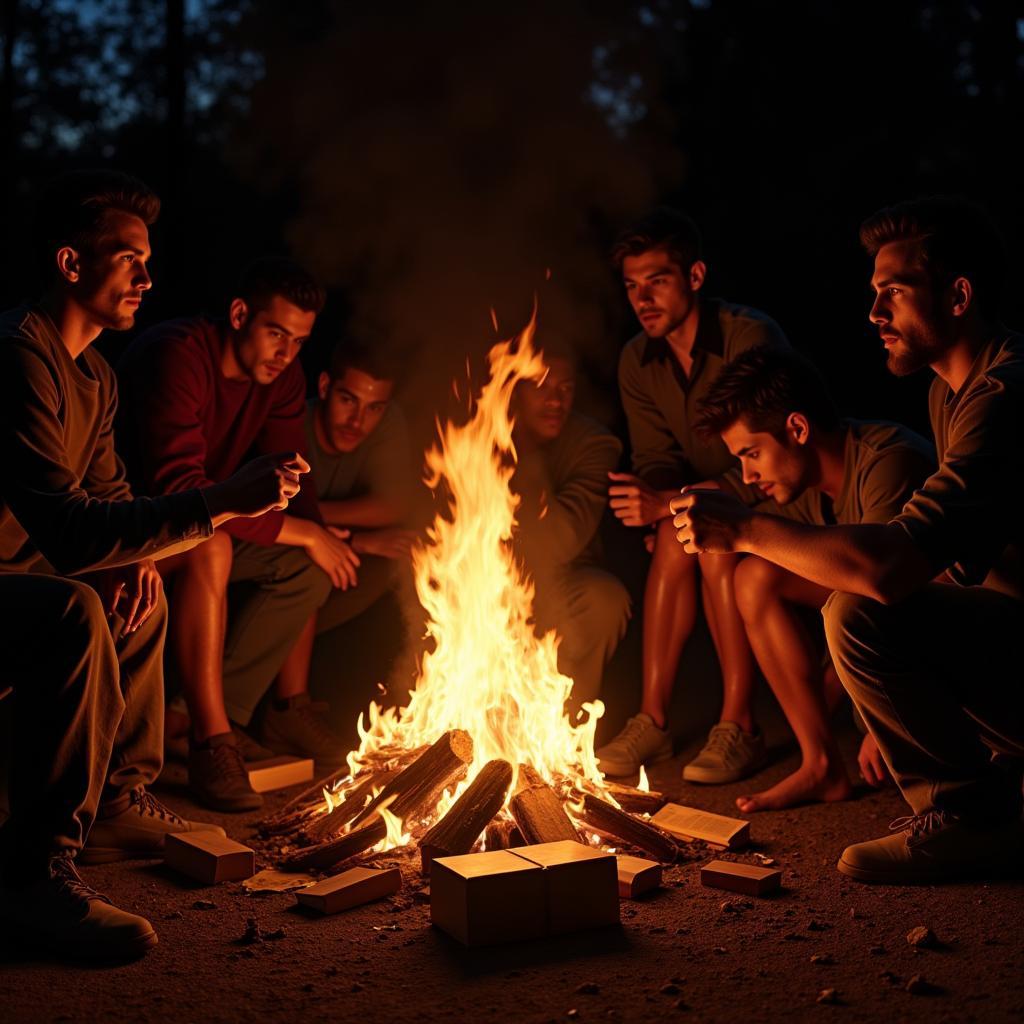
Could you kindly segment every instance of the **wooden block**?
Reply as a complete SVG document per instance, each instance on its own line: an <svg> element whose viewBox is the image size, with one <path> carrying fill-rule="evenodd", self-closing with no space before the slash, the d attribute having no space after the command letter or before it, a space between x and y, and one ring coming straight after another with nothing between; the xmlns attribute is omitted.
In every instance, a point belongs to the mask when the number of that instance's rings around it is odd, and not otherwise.
<svg viewBox="0 0 1024 1024"><path fill-rule="evenodd" d="M730 849L736 849L749 843L749 821L727 817L709 812L672 803L668 803L650 819L653 824L680 838L701 840Z"/></svg>
<svg viewBox="0 0 1024 1024"><path fill-rule="evenodd" d="M251 787L259 793L280 789L313 780L314 764L313 760L282 756L255 762L248 762L246 766Z"/></svg>
<svg viewBox="0 0 1024 1024"><path fill-rule="evenodd" d="M396 868L382 870L356 867L327 879L296 893L297 902L325 914L333 914L381 898L399 891L402 882L400 869Z"/></svg>
<svg viewBox="0 0 1024 1024"><path fill-rule="evenodd" d="M480 853L438 858L431 862L431 919L434 924L467 946L479 946L541 937L545 931L545 896L544 873L540 867L508 851L497 850Z"/></svg>
<svg viewBox="0 0 1024 1024"><path fill-rule="evenodd" d="M543 869L547 915L547 930L551 935L620 923L616 861L613 855L571 840L554 842L522 847L509 852Z"/></svg>
<svg viewBox="0 0 1024 1024"><path fill-rule="evenodd" d="M647 859L626 855L617 855L617 865L619 898L633 899L662 885L662 868L659 863Z"/></svg>
<svg viewBox="0 0 1024 1024"><path fill-rule="evenodd" d="M213 832L169 833L165 841L164 863L177 871L200 882L208 884L247 879L255 873L255 855L253 850L226 837Z"/></svg>
<svg viewBox="0 0 1024 1024"><path fill-rule="evenodd" d="M746 864L715 860L702 867L700 871L701 884L705 886L723 889L751 896L761 896L780 890L782 873L780 869L762 867Z"/></svg>

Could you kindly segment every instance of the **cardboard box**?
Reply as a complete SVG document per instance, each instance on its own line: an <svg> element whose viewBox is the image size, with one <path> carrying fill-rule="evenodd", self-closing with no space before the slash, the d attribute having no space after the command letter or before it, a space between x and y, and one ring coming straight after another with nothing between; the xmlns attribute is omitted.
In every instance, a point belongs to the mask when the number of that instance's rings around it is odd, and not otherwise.
<svg viewBox="0 0 1024 1024"><path fill-rule="evenodd" d="M571 840L519 847L511 853L543 869L547 915L547 930L549 934L559 934L620 923L617 870L615 856Z"/></svg>
<svg viewBox="0 0 1024 1024"><path fill-rule="evenodd" d="M618 890L620 899L633 899L662 885L662 867L658 862L629 855L616 856L618 880Z"/></svg>
<svg viewBox="0 0 1024 1024"><path fill-rule="evenodd" d="M701 885L723 889L751 896L761 896L781 890L781 869L761 867L747 864L715 860L702 867L700 871Z"/></svg>
<svg viewBox="0 0 1024 1024"><path fill-rule="evenodd" d="M749 821L727 817L709 812L672 803L668 803L651 818L652 824L680 838L701 840L730 849L735 849L749 843Z"/></svg>
<svg viewBox="0 0 1024 1024"><path fill-rule="evenodd" d="M254 791L262 793L312 781L314 776L314 763L312 759L303 759L283 756L273 758L246 764L250 784Z"/></svg>
<svg viewBox="0 0 1024 1024"><path fill-rule="evenodd" d="M541 937L545 933L546 921L544 872L542 868L509 851L497 850L482 853L436 858L431 865L431 919L434 924L467 946L487 945Z"/></svg>
<svg viewBox="0 0 1024 1024"><path fill-rule="evenodd" d="M379 899L399 891L402 882L400 869L396 868L381 870L356 867L337 875L323 880L298 892L296 896L298 903L324 914L332 914Z"/></svg>
<svg viewBox="0 0 1024 1024"><path fill-rule="evenodd" d="M200 832L168 834L165 841L164 862L175 870L202 883L209 884L247 879L255 873L255 855L253 850L222 835L206 831Z"/></svg>

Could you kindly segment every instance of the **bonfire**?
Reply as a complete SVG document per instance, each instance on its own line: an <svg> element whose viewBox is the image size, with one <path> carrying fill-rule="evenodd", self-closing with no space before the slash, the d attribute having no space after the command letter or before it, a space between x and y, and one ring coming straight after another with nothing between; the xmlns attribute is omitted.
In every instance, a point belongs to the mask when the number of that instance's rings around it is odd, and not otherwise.
<svg viewBox="0 0 1024 1024"><path fill-rule="evenodd" d="M643 819L664 801L641 781L637 789L605 782L594 757L594 733L604 707L599 700L585 705L573 722L565 710L573 682L557 670L557 633L537 636L533 620L533 586L512 551L518 501L510 486L516 460L510 404L517 383L543 378L544 362L534 346L534 322L523 332L489 350L489 380L469 403L467 422L438 423L438 442L426 453L426 483L443 501L425 540L412 554L417 595L427 614L429 644L407 704L400 708L371 705L358 724L360 747L348 755L346 768L298 797L264 824L264 831L295 841L285 866L295 869L327 868L357 856L417 843L425 871L434 856L568 839L595 844L626 843L668 862L676 858L677 843Z"/></svg>

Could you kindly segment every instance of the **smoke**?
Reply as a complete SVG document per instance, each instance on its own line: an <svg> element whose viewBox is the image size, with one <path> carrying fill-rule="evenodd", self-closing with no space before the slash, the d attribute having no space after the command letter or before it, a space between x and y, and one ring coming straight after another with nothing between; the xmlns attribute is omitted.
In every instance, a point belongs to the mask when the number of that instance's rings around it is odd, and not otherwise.
<svg viewBox="0 0 1024 1024"><path fill-rule="evenodd" d="M270 188L288 185L298 200L288 235L294 254L347 297L350 333L401 353L412 385L405 388L406 399L432 418L468 358L475 364L495 337L489 310L495 309L503 337L523 326L538 295L541 343L547 331L576 346L586 375L599 384L582 399L597 414L611 415L617 399L609 389L621 340L621 298L607 264L607 241L624 220L642 211L679 173L678 156L629 133L629 110L643 102L643 81L634 68L621 92L605 67L636 19L631 4L613 5L605 20L594 18L583 0L555 5L529 0L494 9L460 4L446 12L435 5L382 5L378 11L358 11L338 0L319 24L303 26L304 42L279 35L266 43L267 77L255 96L250 139L241 155Z"/></svg>

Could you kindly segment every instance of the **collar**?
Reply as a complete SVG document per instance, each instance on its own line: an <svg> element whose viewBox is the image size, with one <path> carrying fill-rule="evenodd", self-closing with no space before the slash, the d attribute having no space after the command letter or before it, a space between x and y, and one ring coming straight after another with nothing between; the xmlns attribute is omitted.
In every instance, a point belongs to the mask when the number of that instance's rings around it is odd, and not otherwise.
<svg viewBox="0 0 1024 1024"><path fill-rule="evenodd" d="M700 301L699 321L693 348L694 353L700 351L720 357L724 357L724 339L719 314L720 302L714 298ZM671 349L666 339L646 336L639 363L644 366L654 361L664 362L671 356Z"/></svg>

